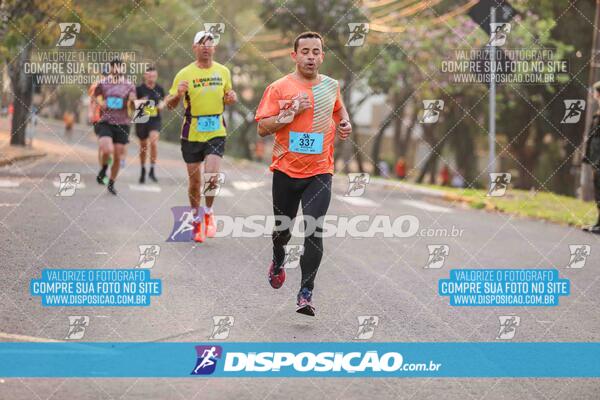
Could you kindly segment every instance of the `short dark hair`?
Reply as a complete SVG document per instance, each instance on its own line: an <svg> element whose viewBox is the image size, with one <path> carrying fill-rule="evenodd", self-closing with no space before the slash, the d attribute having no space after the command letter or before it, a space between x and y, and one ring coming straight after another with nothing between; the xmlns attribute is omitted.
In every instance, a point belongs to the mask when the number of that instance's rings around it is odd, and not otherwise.
<svg viewBox="0 0 600 400"><path fill-rule="evenodd" d="M322 36L318 33L313 31L306 31L301 33L295 38L294 43L294 52L296 52L298 47L299 41L301 39L308 38L312 38L319 39L321 42L322 46L324 46L324 40Z"/></svg>
<svg viewBox="0 0 600 400"><path fill-rule="evenodd" d="M156 67L151 65L152 66L148 66L145 71L146 72L148 72L157 71Z"/></svg>

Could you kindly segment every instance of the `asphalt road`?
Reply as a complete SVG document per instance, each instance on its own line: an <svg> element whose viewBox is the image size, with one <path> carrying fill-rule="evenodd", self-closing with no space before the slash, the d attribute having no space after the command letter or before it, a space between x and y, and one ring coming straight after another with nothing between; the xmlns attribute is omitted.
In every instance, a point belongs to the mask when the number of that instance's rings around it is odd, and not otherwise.
<svg viewBox="0 0 600 400"><path fill-rule="evenodd" d="M415 216L420 227L463 231L461 236L367 238L335 237L326 239L325 252L315 287L316 318L295 314L295 298L299 282L299 268L289 269L285 286L275 292L265 279L272 248L269 237L240 238L229 236L212 239L202 244L165 242L173 226L171 207L187 205L186 171L177 144L160 143L159 185L137 186L138 168L136 140L129 145L127 163L116 185L120 196L114 197L94 181L98 167L93 134L78 128L71 141L66 141L59 123L42 121L35 142L47 148L47 157L0 168L0 341L64 340L69 328L69 316L89 316L84 341L163 341L206 342L214 329L213 316L231 316L235 319L226 341L353 341L358 332L358 316L377 316L379 320L371 341L497 341L500 315L518 315L521 320L512 341L535 342L572 341L600 341L600 285L596 268L600 263L598 238L569 227L476 210L438 200L407 188L390 189L378 184L369 184L363 196L349 199L344 195L348 185L347 176L336 175L329 215L352 217L358 215ZM315 398L348 399L600 399L600 381L586 379L187 379L7 379L0 381L0 399L228 399ZM133 268L139 260L139 245L158 244L161 251L151 275L163 281L163 295L153 298L151 307L42 307L40 299L29 294L29 280L40 277L42 268ZM571 280L571 296L561 298L559 307L454 307L437 294L438 279L448 277L450 268L557 268L562 276ZM270 174L265 165L226 158L223 164L225 183L214 208L218 215L237 217L271 215ZM79 172L83 183L71 197L56 197L58 173ZM572 244L588 244L593 248L583 269L567 269ZM450 250L442 269L424 268L429 258L428 245L447 244Z"/></svg>

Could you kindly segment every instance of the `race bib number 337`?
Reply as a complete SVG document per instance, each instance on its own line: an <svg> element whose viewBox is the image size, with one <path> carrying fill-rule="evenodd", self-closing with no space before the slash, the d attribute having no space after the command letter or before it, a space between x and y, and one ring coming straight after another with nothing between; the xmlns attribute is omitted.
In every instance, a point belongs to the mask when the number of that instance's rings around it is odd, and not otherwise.
<svg viewBox="0 0 600 400"><path fill-rule="evenodd" d="M318 154L322 153L323 147L323 134L319 133L315 133L299 132L290 131L289 138L289 145L288 147L291 152L306 154Z"/></svg>

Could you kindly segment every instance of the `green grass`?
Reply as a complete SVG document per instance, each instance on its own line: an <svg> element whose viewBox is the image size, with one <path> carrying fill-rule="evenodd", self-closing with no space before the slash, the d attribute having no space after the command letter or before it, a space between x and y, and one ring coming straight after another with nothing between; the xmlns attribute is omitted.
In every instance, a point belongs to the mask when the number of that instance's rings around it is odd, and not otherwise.
<svg viewBox="0 0 600 400"><path fill-rule="evenodd" d="M503 197L486 197L486 191L478 189L461 189L432 185L423 185L460 196L466 200L472 208L482 209L489 205L493 206L496 210L520 216L541 219L553 222L581 227L586 225L590 225L596 222L597 214L595 202L584 202L575 198L548 192L533 192L509 188Z"/></svg>

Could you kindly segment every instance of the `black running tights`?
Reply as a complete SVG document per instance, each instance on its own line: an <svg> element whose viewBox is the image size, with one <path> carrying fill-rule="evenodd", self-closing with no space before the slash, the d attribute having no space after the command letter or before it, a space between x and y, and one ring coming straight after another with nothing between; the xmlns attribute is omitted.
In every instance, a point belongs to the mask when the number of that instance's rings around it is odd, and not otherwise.
<svg viewBox="0 0 600 400"><path fill-rule="evenodd" d="M325 216L330 203L331 196L332 174L321 174L306 178L292 178L282 172L274 170L272 190L274 215L289 221L296 217L300 201L302 205L303 217L311 219L313 228L306 232L306 221L305 229L304 252L300 259L300 264L302 275L301 286L313 290L314 282L323 254L323 239L318 233L322 232L322 225L319 218ZM284 226L280 218L276 218L276 225L272 236L274 260L276 267L282 267L285 259L285 246L291 238L290 225ZM318 222L315 227L314 222Z"/></svg>

